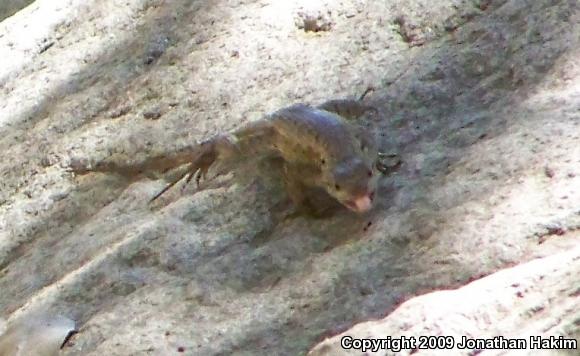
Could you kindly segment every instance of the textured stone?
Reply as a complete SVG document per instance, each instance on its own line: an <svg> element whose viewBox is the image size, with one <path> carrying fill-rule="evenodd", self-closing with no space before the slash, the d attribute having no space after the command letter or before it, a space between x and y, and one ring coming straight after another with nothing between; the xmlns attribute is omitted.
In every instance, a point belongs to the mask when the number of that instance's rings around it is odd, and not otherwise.
<svg viewBox="0 0 580 356"><path fill-rule="evenodd" d="M577 246L580 204L580 63L580 21L577 1L525 0L475 1L321 1L318 7L332 24L331 30L311 33L296 28L295 17L310 1L39 0L0 23L0 253L0 317L13 321L41 311L73 318L80 328L62 353L70 355L174 354L180 350L191 355L304 355L323 338L343 332L359 322L386 318L403 301L434 290L456 288L494 272L536 259L555 257ZM367 98L381 114L362 123L379 135L382 150L399 154L403 163L397 173L381 180L376 209L364 217L340 210L327 219L296 218L280 221L275 209L286 201L277 176L254 176L255 166L215 181L197 193L193 184L170 192L152 206L146 202L167 183L155 175L132 182L119 175L96 173L74 177L66 168L76 162L135 161L175 151L295 102L318 104L328 99L360 96L370 86L376 88ZM518 333L530 306L517 304L509 318L488 321L500 330ZM494 317L494 305L501 305L505 293L489 293L490 302L478 305L465 321L480 314ZM557 317L559 309L548 306L524 332L543 334L543 324ZM422 45L406 43L395 20L403 15ZM577 318L562 314L561 333L578 338ZM159 120L144 120L144 111L160 108ZM567 290L574 285L573 274L558 281ZM548 295L556 295L548 270L545 280ZM423 319L415 319L416 331L425 326ZM544 171L547 166L555 173L550 179Z"/></svg>

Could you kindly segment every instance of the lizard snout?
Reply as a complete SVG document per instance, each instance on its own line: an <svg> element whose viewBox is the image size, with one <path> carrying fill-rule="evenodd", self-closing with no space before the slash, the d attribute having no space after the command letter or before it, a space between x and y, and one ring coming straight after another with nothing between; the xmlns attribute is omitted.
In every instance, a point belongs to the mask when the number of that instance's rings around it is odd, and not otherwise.
<svg viewBox="0 0 580 356"><path fill-rule="evenodd" d="M371 209L373 205L374 193L375 192L371 192L357 197L349 201L347 201L345 205L351 210L356 212L361 213L365 212Z"/></svg>

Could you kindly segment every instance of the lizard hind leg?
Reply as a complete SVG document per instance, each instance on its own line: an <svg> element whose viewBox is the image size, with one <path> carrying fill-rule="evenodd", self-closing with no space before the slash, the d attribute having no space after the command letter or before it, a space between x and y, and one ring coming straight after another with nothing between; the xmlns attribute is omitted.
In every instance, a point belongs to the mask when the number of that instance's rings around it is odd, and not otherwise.
<svg viewBox="0 0 580 356"><path fill-rule="evenodd" d="M187 185L194 176L196 181L198 187L202 178L205 179L210 168L215 162L217 160L231 153L235 148L233 143L225 136L220 135L203 142L199 145L189 166L184 173L178 176L179 177L171 182L152 198L150 200L151 203L162 195L186 176L186 183Z"/></svg>
<svg viewBox="0 0 580 356"><path fill-rule="evenodd" d="M160 191L152 197L149 201L150 204L162 195L172 187L180 181L184 177L189 173L189 170L188 170L178 177L178 178L171 182L167 185Z"/></svg>

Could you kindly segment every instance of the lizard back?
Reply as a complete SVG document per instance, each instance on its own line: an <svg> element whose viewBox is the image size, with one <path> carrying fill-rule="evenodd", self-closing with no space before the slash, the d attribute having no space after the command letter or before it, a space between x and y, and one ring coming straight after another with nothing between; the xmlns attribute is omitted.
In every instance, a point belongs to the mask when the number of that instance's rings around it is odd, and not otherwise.
<svg viewBox="0 0 580 356"><path fill-rule="evenodd" d="M270 117L273 126L278 136L278 148L286 160L298 162L303 161L312 161L316 156L321 160L342 161L356 151L352 149L356 142L353 135L353 131L349 124L339 116L333 113L317 109L301 104L296 104L273 113Z"/></svg>

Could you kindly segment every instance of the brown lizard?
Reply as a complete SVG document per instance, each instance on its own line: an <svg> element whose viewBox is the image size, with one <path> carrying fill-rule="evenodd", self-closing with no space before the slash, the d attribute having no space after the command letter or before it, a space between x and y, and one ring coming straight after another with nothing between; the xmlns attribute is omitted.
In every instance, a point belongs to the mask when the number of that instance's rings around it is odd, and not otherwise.
<svg viewBox="0 0 580 356"><path fill-rule="evenodd" d="M187 175L187 183L195 176L198 186L201 179L205 178L210 168L218 163L227 169L235 166L240 160L255 158L280 158L283 163L282 167L285 186L289 196L297 207L308 207L308 188L321 188L347 208L358 213L366 212L373 206L378 182L379 172L387 172L388 168L381 163L381 155L378 151L374 136L351 121L369 111L378 111L374 107L363 104L361 100L330 100L314 108L303 104L297 104L284 108L251 123L231 133L220 134L176 155L170 159L159 157L151 158L141 165L124 167L111 163L103 163L91 169L73 168L78 173L89 171L115 171L130 176L149 170L166 170L190 162L186 172L169 184L149 201L156 199Z"/></svg>
<svg viewBox="0 0 580 356"><path fill-rule="evenodd" d="M185 173L167 186L150 200L153 201L188 174L187 183L195 176L198 184L202 178L205 178L210 167L218 161L226 166L231 166L242 157L277 157L282 159L284 181L289 196L297 207L307 204L306 190L313 187L323 188L327 193L350 210L360 213L368 211L373 205L376 193L379 171L387 170L381 163L375 139L371 134L348 121L359 116L370 110L377 111L375 108L354 100L332 100L315 108L302 104L297 104L279 110L232 133L218 135L200 144L199 149Z"/></svg>

